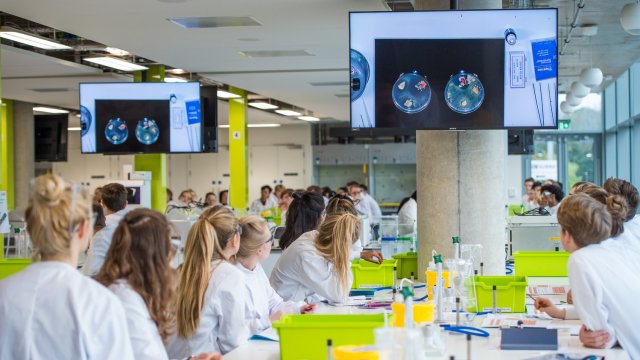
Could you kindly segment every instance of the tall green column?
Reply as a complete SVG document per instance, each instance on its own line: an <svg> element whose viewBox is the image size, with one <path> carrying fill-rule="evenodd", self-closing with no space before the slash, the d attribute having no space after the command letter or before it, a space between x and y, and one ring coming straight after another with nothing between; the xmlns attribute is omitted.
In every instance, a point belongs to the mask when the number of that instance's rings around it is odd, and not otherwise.
<svg viewBox="0 0 640 360"><path fill-rule="evenodd" d="M151 172L152 179L151 184L151 206L154 210L164 213L166 206L166 201L167 165L166 154L140 154L134 156L134 171L146 171ZM134 73L134 82L164 82L164 77L165 69L164 65L151 66L145 73L139 72Z"/></svg>
<svg viewBox="0 0 640 360"><path fill-rule="evenodd" d="M13 100L1 99L2 101L0 112L0 191L6 191L8 210L13 210L15 205L14 201L15 197L14 188L14 139Z"/></svg>
<svg viewBox="0 0 640 360"><path fill-rule="evenodd" d="M232 87L229 91L242 97L229 100L229 150L230 180L229 203L232 208L245 210L248 206L248 144L247 121L247 95L244 90Z"/></svg>

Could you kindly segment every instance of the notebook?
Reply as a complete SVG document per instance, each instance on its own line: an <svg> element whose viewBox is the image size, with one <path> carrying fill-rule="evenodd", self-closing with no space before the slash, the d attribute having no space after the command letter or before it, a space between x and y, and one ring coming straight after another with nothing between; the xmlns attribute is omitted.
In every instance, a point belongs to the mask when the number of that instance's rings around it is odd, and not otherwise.
<svg viewBox="0 0 640 360"><path fill-rule="evenodd" d="M507 329L502 329L501 342L500 348L503 350L558 350L558 336L557 329L531 328L509 328Z"/></svg>

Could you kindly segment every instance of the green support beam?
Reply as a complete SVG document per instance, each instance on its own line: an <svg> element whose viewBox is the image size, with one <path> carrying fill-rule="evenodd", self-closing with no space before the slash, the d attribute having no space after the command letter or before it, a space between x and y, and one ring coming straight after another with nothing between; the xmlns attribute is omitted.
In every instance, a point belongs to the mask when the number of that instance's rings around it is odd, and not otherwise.
<svg viewBox="0 0 640 360"><path fill-rule="evenodd" d="M242 210L246 209L249 203L248 196L248 143L247 120L247 95L244 90L232 87L229 91L242 97L229 100L229 152L230 178L229 203L232 208Z"/></svg>
<svg viewBox="0 0 640 360"><path fill-rule="evenodd" d="M2 99L0 114L0 190L7 192L7 202L9 210L13 210L15 205L14 180L14 137L13 100Z"/></svg>
<svg viewBox="0 0 640 360"><path fill-rule="evenodd" d="M151 207L155 210L164 213L166 206L167 165L166 154L140 154L134 156L134 171L147 171L151 172L152 179L151 184ZM138 72L134 73L134 82L164 82L164 77L165 69L164 65L150 66L146 72Z"/></svg>

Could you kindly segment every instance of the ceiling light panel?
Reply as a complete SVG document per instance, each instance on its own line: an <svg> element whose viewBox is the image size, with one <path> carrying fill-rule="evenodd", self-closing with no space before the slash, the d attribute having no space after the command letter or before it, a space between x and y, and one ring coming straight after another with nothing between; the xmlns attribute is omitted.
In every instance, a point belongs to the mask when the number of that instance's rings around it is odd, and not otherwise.
<svg viewBox="0 0 640 360"><path fill-rule="evenodd" d="M9 40L25 44L31 46L46 50L67 50L72 48L66 45L61 44L52 40L35 35L30 34L19 30L4 26L0 28L0 37Z"/></svg>
<svg viewBox="0 0 640 360"><path fill-rule="evenodd" d="M240 51L239 54L250 58L263 58L286 57L314 56L315 55L305 50L262 50L260 51Z"/></svg>
<svg viewBox="0 0 640 360"><path fill-rule="evenodd" d="M269 110L278 109L278 106L265 102L251 102L247 104L252 107L264 110Z"/></svg>
<svg viewBox="0 0 640 360"><path fill-rule="evenodd" d="M198 28L208 28L231 27L254 26L260 26L261 24L252 17L244 17L222 16L220 17L199 17L177 18L168 18L167 20L174 24L187 29Z"/></svg>
<svg viewBox="0 0 640 360"><path fill-rule="evenodd" d="M242 97L241 96L233 93L221 90L218 90L217 93L217 97L225 99L238 98Z"/></svg>
<svg viewBox="0 0 640 360"><path fill-rule="evenodd" d="M119 59L108 57L95 57L91 58L85 58L82 60L89 62L108 67L123 71L130 71L147 70L148 67L143 66Z"/></svg>
<svg viewBox="0 0 640 360"><path fill-rule="evenodd" d="M295 111L284 109L280 110L276 110L275 112L282 115L287 116L299 116L302 114L300 113Z"/></svg>
<svg viewBox="0 0 640 360"><path fill-rule="evenodd" d="M320 121L320 119L316 117L312 116L300 116L297 118L304 121L315 122Z"/></svg>
<svg viewBox="0 0 640 360"><path fill-rule="evenodd" d="M169 83L180 83L187 82L187 80L182 78L174 77L165 77L164 80L164 82Z"/></svg>
<svg viewBox="0 0 640 360"><path fill-rule="evenodd" d="M55 114L60 114L69 113L69 111L64 109L45 107L39 106L37 107L33 107L33 111L37 112L41 112Z"/></svg>

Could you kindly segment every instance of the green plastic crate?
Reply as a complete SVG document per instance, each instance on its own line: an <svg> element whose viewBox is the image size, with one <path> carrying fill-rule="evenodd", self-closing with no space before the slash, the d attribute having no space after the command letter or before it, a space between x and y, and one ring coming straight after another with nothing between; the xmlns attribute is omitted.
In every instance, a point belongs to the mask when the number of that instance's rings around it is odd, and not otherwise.
<svg viewBox="0 0 640 360"><path fill-rule="evenodd" d="M384 325L384 314L323 315L286 315L272 325L278 332L280 343L280 360L327 360L327 340L331 338L333 346L350 345L365 345L374 344L374 329Z"/></svg>
<svg viewBox="0 0 640 360"><path fill-rule="evenodd" d="M381 265L364 260L354 260L351 265L351 270L353 274L353 280L352 289L366 289L392 286L394 283L394 278L393 269L396 264L396 260L384 260Z"/></svg>
<svg viewBox="0 0 640 360"><path fill-rule="evenodd" d="M19 258L15 259L0 259L0 279L2 279L21 271L32 263L32 259L27 259Z"/></svg>
<svg viewBox="0 0 640 360"><path fill-rule="evenodd" d="M476 293L477 307L469 307L468 312L489 311L493 310L493 286L496 285L496 304L499 311L510 313L522 313L526 311L525 304L525 295L528 282L526 276L474 276L474 284Z"/></svg>
<svg viewBox="0 0 640 360"><path fill-rule="evenodd" d="M400 279L405 278L410 279L412 272L417 279L417 258L418 256L416 252L408 252L394 255L393 257L397 262L397 278Z"/></svg>
<svg viewBox="0 0 640 360"><path fill-rule="evenodd" d="M567 277L568 275L567 265L570 253L566 252L541 252L525 251L523 252L517 252L513 254L515 265L515 275L520 276L545 277Z"/></svg>

